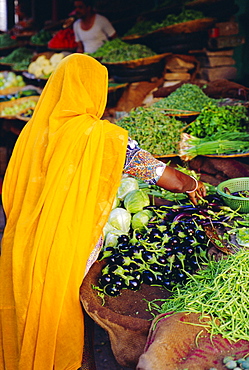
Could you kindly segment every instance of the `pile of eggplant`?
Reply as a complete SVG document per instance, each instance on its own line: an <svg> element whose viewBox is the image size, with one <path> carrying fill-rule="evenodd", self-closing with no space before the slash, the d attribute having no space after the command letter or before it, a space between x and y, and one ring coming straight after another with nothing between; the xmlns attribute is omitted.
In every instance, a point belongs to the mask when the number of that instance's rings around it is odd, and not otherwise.
<svg viewBox="0 0 249 370"><path fill-rule="evenodd" d="M131 215L131 226L128 232L119 231L116 235L115 242L110 242L106 239L99 256L99 260L105 259L106 263L99 279L99 288L106 294L113 297L118 295L125 289L138 290L142 284L155 285L161 286L169 290L178 284L184 284L189 274L194 274L198 269L202 268L210 257L208 252L212 244L206 234L205 227L209 226L223 228L230 216L223 209L223 202L215 193L204 198L202 204L195 206L187 200L178 204L157 206L153 205L144 206L141 211ZM136 222L136 215L145 222Z"/></svg>

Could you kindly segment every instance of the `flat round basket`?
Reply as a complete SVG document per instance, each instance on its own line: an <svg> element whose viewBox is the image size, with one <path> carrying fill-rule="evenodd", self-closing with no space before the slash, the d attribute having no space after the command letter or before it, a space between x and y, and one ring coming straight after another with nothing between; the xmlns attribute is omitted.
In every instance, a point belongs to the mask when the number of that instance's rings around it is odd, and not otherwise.
<svg viewBox="0 0 249 370"><path fill-rule="evenodd" d="M4 115L3 112L4 109L8 107L12 107L16 105L20 105L20 106L24 103L25 103L29 101L33 101L37 103L39 99L40 96L36 96L38 95L34 96L25 97L9 101L0 103L0 111L1 113L0 118L10 119L14 119L16 116L16 114L18 114L24 110L20 108L20 112L16 112L12 114L8 114Z"/></svg>
<svg viewBox="0 0 249 370"><path fill-rule="evenodd" d="M35 108L28 108L26 109L15 116L16 118L16 119L27 122L31 119L34 109Z"/></svg>
<svg viewBox="0 0 249 370"><path fill-rule="evenodd" d="M114 66L118 66L126 68L130 68L132 69L138 67L150 65L155 63L159 62L167 56L171 55L171 53L162 53L164 54L159 54L144 58L140 58L135 60L123 61L124 62L106 63L102 63L108 67Z"/></svg>
<svg viewBox="0 0 249 370"><path fill-rule="evenodd" d="M156 35L160 33L171 35L174 34L188 33L192 33L202 31L210 27L214 24L215 20L214 18L201 18L203 19L198 19L171 25L166 27L163 27L143 35L133 35L125 36L121 39L124 41L131 41L135 40L139 41L140 38L144 38Z"/></svg>
<svg viewBox="0 0 249 370"><path fill-rule="evenodd" d="M110 63L102 63L107 67L109 74L114 80L114 81L119 83L143 81L149 80L154 77L160 77L162 74L165 67L165 57L170 53L163 53L165 54L155 55L150 57L142 58L135 60L126 61L122 62Z"/></svg>
<svg viewBox="0 0 249 370"><path fill-rule="evenodd" d="M0 95L3 95L14 94L22 90L24 88L22 87L11 87L7 88L1 90L0 88Z"/></svg>

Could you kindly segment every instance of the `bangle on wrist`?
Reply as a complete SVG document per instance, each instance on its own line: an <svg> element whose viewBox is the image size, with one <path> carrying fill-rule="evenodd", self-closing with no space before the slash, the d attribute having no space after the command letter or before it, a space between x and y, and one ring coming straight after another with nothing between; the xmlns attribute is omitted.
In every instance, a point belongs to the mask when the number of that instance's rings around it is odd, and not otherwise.
<svg viewBox="0 0 249 370"><path fill-rule="evenodd" d="M198 186L198 182L195 177L191 176L190 176L195 182L195 188L192 190L186 191L187 195L189 193L195 192L197 190Z"/></svg>

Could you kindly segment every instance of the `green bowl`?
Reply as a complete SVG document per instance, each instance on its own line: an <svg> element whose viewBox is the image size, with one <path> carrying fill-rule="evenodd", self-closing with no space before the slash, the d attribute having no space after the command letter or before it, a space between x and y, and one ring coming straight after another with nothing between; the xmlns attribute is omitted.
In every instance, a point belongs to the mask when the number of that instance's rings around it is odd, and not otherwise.
<svg viewBox="0 0 249 370"><path fill-rule="evenodd" d="M249 196L248 198L239 196L235 196L227 193L225 192L225 188L228 188L230 192L231 193L248 190L249 192L249 177L242 177L240 178L235 178L224 181L220 183L217 187L217 192L221 197L226 205L230 207L231 209L236 210L241 213L245 213L249 212Z"/></svg>

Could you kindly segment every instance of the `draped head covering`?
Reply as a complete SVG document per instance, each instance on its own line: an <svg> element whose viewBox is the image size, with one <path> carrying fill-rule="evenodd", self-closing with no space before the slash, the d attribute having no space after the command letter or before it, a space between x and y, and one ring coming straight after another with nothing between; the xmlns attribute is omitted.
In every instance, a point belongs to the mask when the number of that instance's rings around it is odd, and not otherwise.
<svg viewBox="0 0 249 370"><path fill-rule="evenodd" d="M90 56L75 53L64 58L49 79L40 97L32 118L23 129L15 145L3 182L3 205L7 220L3 236L0 263L0 369L15 370L51 370L78 369L81 365L81 361L84 343L83 316L79 298L79 289L83 278L87 260L96 243L107 220L120 180L124 163L127 143L127 132L106 120L101 120L106 105L108 86L108 76L106 68Z"/></svg>

